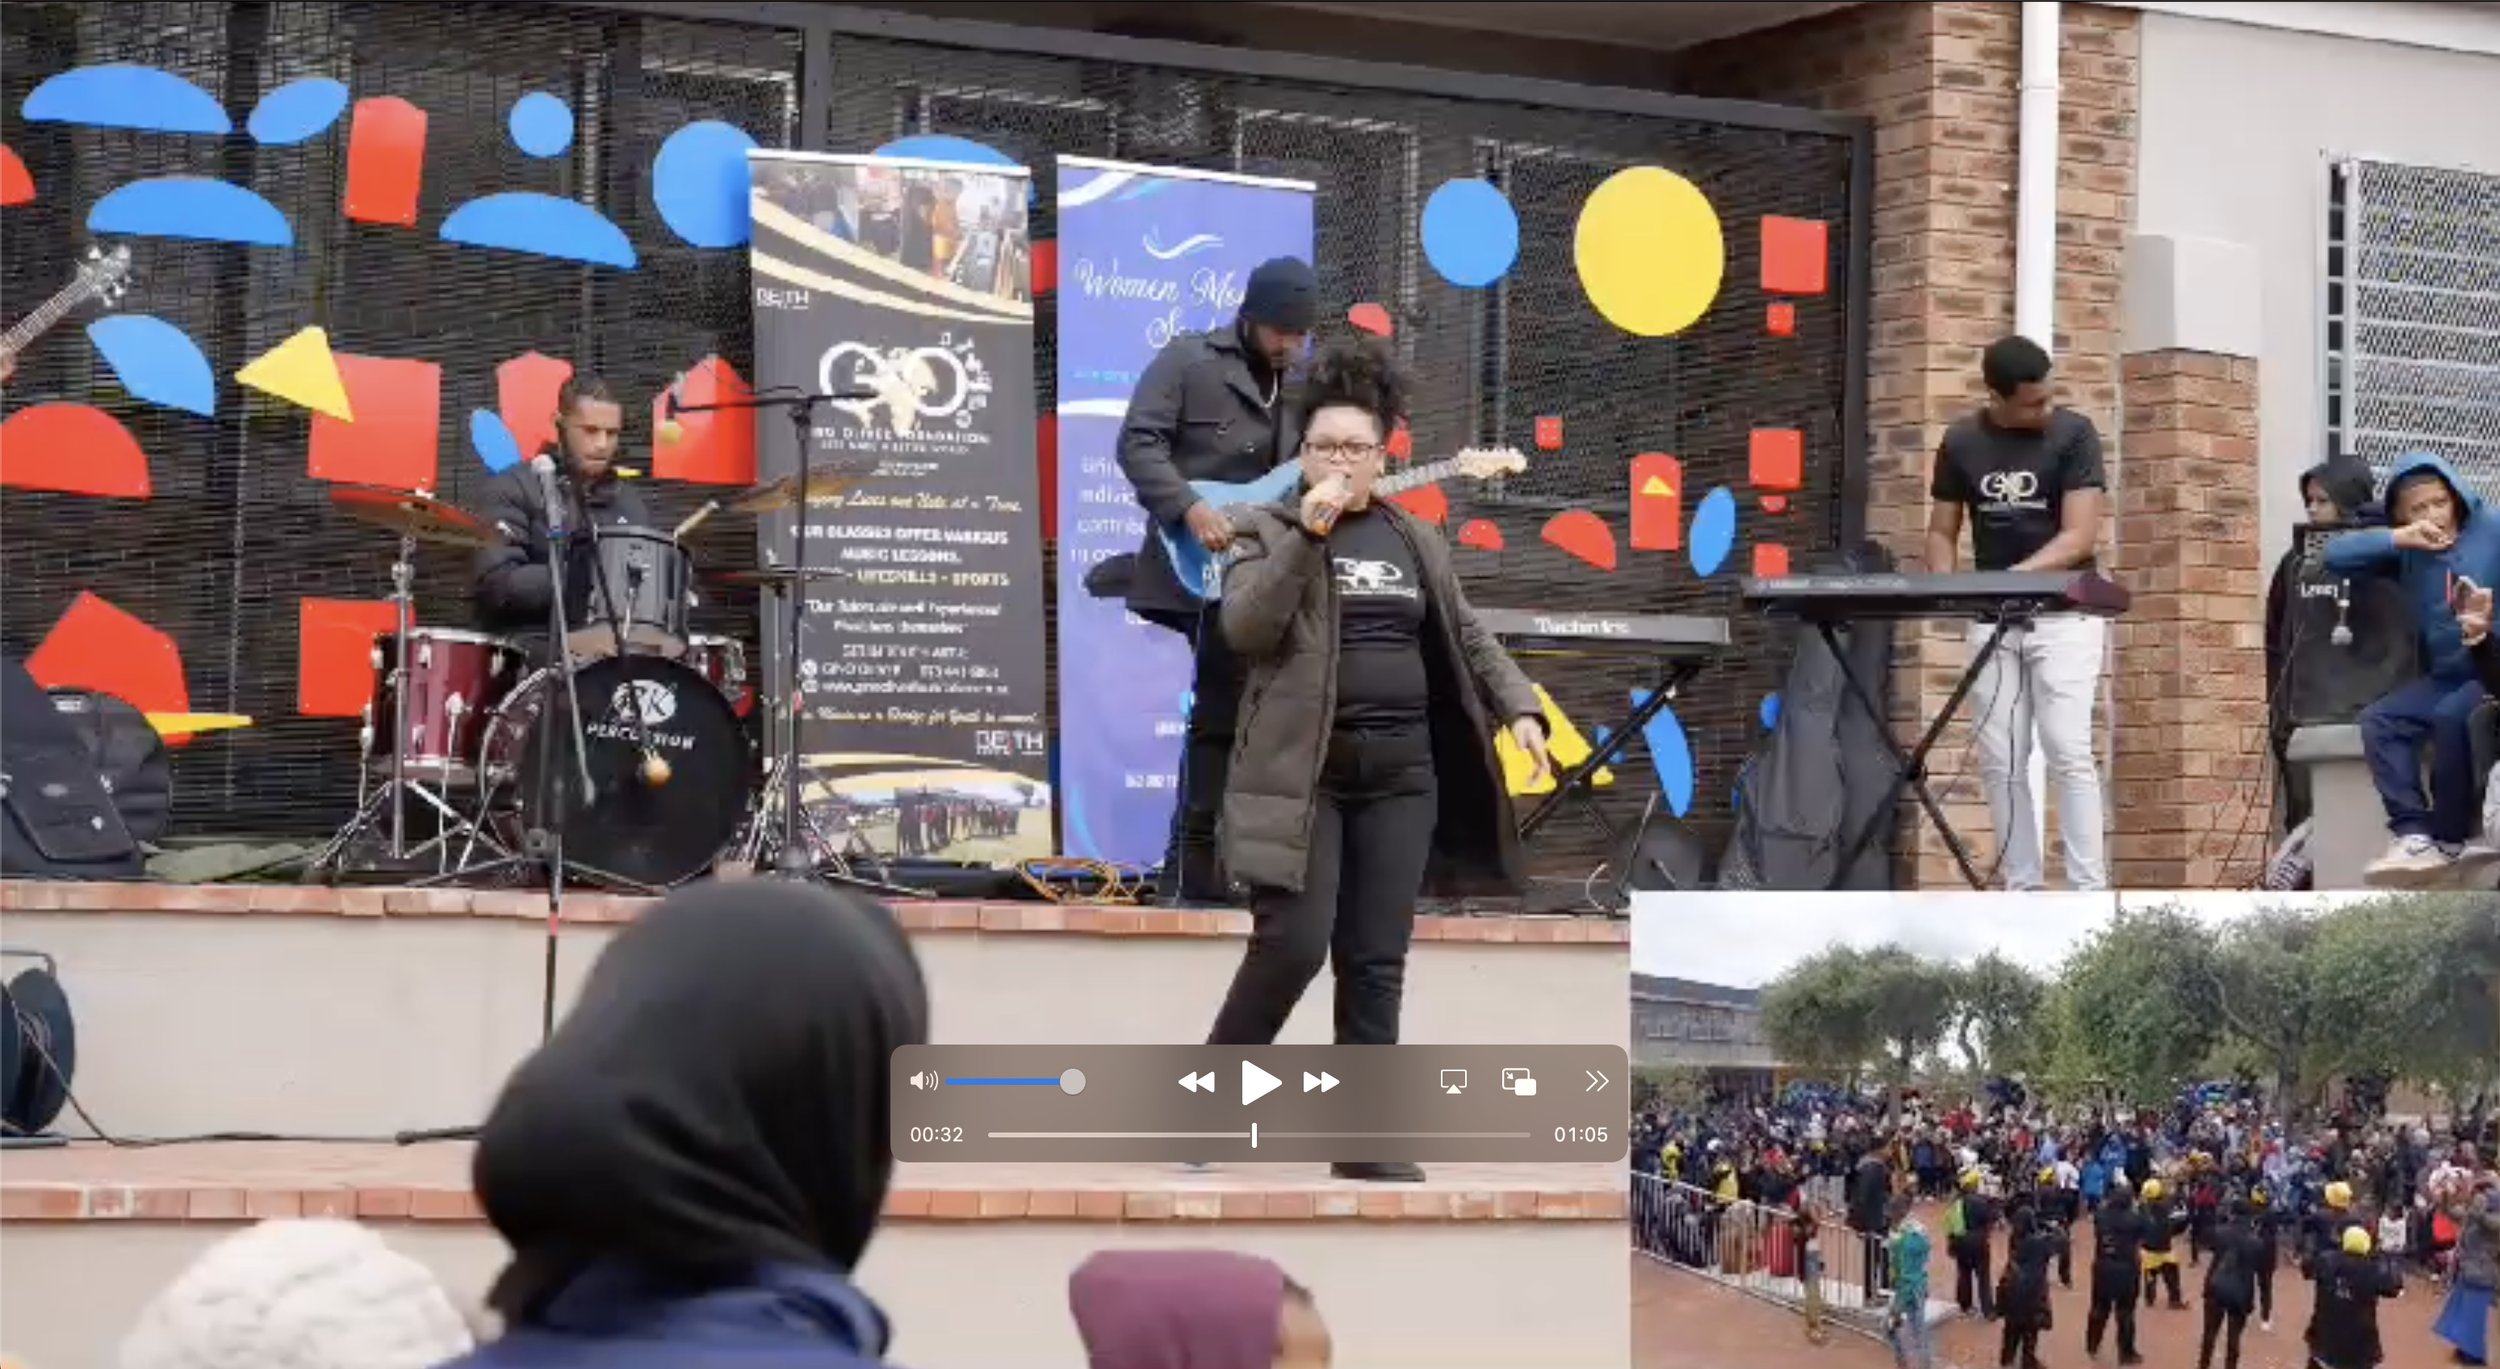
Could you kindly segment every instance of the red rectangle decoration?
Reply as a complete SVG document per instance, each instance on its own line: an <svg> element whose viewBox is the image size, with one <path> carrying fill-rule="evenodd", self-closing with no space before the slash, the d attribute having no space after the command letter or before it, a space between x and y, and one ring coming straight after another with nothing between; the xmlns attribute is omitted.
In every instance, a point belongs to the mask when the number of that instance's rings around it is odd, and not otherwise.
<svg viewBox="0 0 2500 1369"><path fill-rule="evenodd" d="M298 712L309 717L358 718L375 694L376 673L374 655L376 639L397 629L396 606L388 601L358 601L306 598L299 601L298 684Z"/></svg>
<svg viewBox="0 0 2500 1369"><path fill-rule="evenodd" d="M1802 488L1803 464L1803 436L1801 431L1790 429L1753 429L1749 441L1749 481L1758 490L1779 493L1794 493Z"/></svg>
<svg viewBox="0 0 2500 1369"><path fill-rule="evenodd" d="M1670 455L1652 453L1634 456L1629 467L1630 545L1637 551L1677 551L1683 546L1682 489L1684 475L1680 460Z"/></svg>
<svg viewBox="0 0 2500 1369"><path fill-rule="evenodd" d="M312 417L307 471L315 479L407 490L434 490L438 472L441 417L441 368L433 362L365 357L336 352L335 361L355 419L351 424L318 414Z"/></svg>

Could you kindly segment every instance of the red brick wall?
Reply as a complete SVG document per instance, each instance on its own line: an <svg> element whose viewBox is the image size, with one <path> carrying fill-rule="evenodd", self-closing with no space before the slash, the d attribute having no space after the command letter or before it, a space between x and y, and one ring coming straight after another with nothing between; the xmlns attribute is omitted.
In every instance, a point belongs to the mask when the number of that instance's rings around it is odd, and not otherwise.
<svg viewBox="0 0 2500 1369"><path fill-rule="evenodd" d="M2166 888L2247 887L2267 855L2270 814L2265 802L2263 613L2266 581L2260 562L2257 374L2255 361L2166 350L2130 356L2123 363L2128 474L2118 509L2118 545L2134 598L2133 611L2118 624L2117 721L2114 740L2112 877L2118 887Z"/></svg>
<svg viewBox="0 0 2500 1369"><path fill-rule="evenodd" d="M2020 20L2014 3L1871 3L1695 49L1681 59L1677 88L1690 93L1800 104L1870 116L1876 125L1868 529L1899 556L1920 556L1930 460L1945 425L1969 410L1980 395L1978 352L2012 328ZM2133 214L2137 32L2134 12L2089 5L2063 7L2056 338L2065 399L2102 427L2114 469L2119 457L2119 292L2122 255ZM1904 634L1896 671L1896 722L1911 729L1936 712L1967 657L1958 628L1933 626ZM1961 780L1945 795L1954 823L1986 858L1992 847L1965 727L1956 727L1938 749L1937 775ZM1904 883L1945 888L1960 882L1940 841L1923 826L1902 846Z"/></svg>

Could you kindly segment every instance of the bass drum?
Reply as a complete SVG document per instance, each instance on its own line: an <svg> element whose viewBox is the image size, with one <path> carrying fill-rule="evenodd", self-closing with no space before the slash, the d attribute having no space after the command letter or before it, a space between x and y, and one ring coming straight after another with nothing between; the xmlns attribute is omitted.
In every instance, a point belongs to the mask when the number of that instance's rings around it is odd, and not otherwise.
<svg viewBox="0 0 2500 1369"><path fill-rule="evenodd" d="M668 887L705 874L735 834L756 787L755 755L742 722L709 680L685 666L660 657L631 655L578 664L574 671L592 791L580 795L561 670L545 667L521 681L489 721L482 749L489 817L507 846L518 851L544 796L542 765L552 764L564 799L561 822L566 860L594 872L653 887ZM542 731L558 729L542 746Z"/></svg>

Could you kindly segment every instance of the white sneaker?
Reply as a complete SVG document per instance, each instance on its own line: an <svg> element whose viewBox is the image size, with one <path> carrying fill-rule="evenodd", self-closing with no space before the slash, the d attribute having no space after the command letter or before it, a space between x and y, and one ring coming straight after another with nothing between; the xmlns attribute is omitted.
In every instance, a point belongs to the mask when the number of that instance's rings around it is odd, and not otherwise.
<svg viewBox="0 0 2500 1369"><path fill-rule="evenodd" d="M2434 887L2448 880L2455 864L2454 854L2426 836L2411 835L2397 838L2385 853L2364 870L2363 883L2375 888L2416 889Z"/></svg>
<svg viewBox="0 0 2500 1369"><path fill-rule="evenodd" d="M2451 878L2462 887L2476 887L2496 866L2500 866L2500 848L2483 841L2469 842L2457 850L2451 868Z"/></svg>

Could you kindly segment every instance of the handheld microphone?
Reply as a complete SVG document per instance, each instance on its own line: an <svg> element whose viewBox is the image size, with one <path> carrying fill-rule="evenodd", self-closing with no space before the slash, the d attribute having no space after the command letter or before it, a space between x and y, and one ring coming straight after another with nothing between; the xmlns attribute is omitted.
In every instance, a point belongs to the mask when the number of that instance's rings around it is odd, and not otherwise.
<svg viewBox="0 0 2500 1369"><path fill-rule="evenodd" d="M557 466L552 456L542 452L531 459L530 467L539 476L550 536L560 535L563 530L562 523L563 500L558 482Z"/></svg>
<svg viewBox="0 0 2500 1369"><path fill-rule="evenodd" d="M1311 512L1306 521L1306 526L1313 535L1326 538L1343 511L1341 498L1324 500ZM1338 483L1333 477L1319 488L1325 489Z"/></svg>

